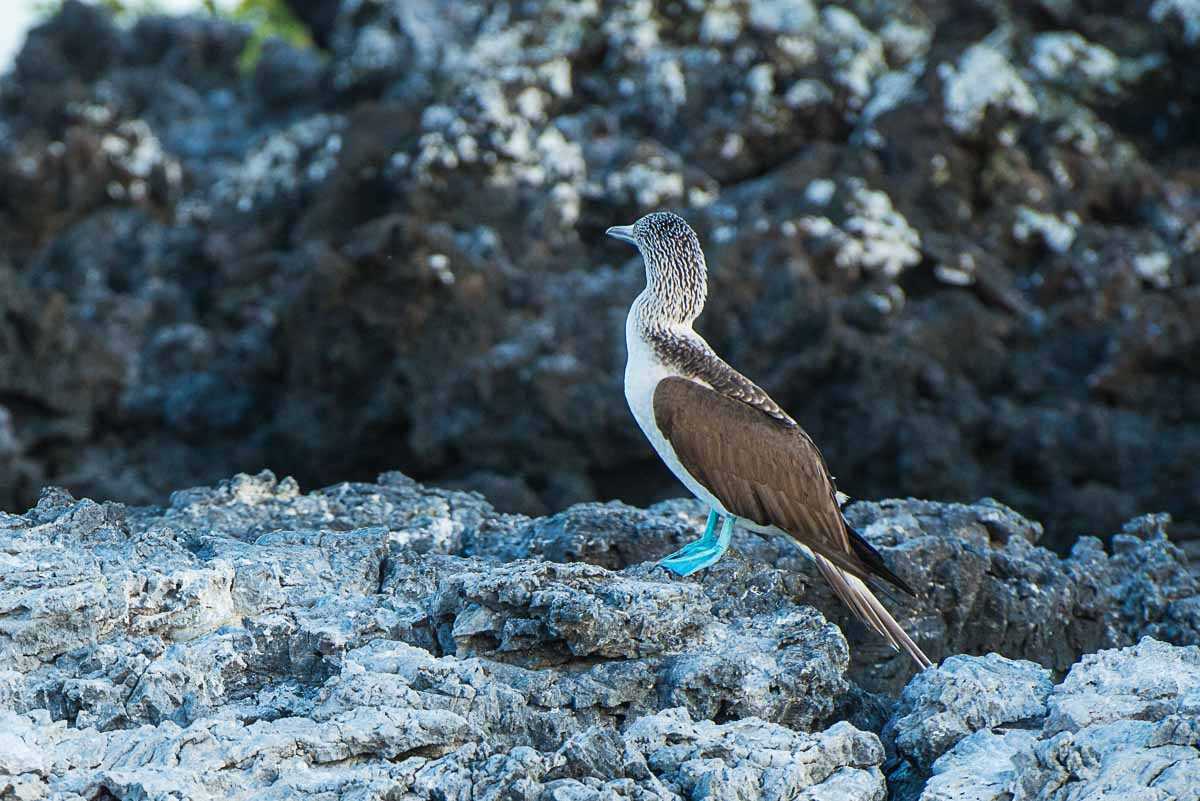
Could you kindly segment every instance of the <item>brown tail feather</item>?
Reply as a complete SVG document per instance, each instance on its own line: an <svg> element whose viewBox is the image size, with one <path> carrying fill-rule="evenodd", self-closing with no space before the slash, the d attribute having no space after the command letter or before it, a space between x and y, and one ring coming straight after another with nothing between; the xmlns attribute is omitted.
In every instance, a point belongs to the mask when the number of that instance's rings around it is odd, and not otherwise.
<svg viewBox="0 0 1200 801"><path fill-rule="evenodd" d="M814 559L820 571L840 599L862 620L882 636L897 650L905 650L922 669L931 667L932 663L861 579L843 570L821 555L814 553Z"/></svg>
<svg viewBox="0 0 1200 801"><path fill-rule="evenodd" d="M893 572L886 564L876 549L851 526L843 520L847 533L847 537L851 550L866 566L870 574L884 580L913 597L918 595L912 587Z"/></svg>

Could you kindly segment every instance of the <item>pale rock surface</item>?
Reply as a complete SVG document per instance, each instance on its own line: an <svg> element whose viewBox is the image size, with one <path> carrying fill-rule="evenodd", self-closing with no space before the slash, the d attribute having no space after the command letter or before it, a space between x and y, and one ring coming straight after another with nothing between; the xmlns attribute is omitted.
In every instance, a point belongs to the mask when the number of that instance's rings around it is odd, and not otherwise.
<svg viewBox="0 0 1200 801"><path fill-rule="evenodd" d="M705 515L693 501L671 501L645 511L620 504L584 504L543 519L498 513L479 495L427 488L397 473L302 494L294 481L265 473L180 492L163 508L101 504L50 488L29 512L0 519L0 797L70 799L274 798L441 799L448 798L591 799L879 799L894 797L969 791L981 801L1021 782L1048 787L1079 752L1095 763L1095 780L1130 788L1161 766L1155 787L1180 788L1192 780L1197 694L1197 651L1148 640L1132 649L1079 656L1150 633L1181 643L1196 641L1196 584L1158 516L1135 519L1115 538L1112 553L1086 540L1065 560L1034 545L1041 528L997 503L945 504L910 500L851 504L847 514L896 572L923 591L920 598L890 605L933 655L994 648L1011 656L953 656L911 681L912 667L849 620L792 544L738 531L728 556L702 575L679 580L652 562L697 535ZM1068 678L1052 690L1050 671L1068 669Z"/></svg>

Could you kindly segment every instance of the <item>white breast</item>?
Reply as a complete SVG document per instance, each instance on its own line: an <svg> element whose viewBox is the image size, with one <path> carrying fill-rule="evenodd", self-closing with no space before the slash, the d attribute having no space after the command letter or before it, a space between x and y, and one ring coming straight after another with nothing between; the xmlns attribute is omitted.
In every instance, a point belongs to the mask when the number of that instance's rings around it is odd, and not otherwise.
<svg viewBox="0 0 1200 801"><path fill-rule="evenodd" d="M655 421L653 409L654 392L659 382L665 378L682 375L661 361L641 334L635 311L631 310L626 325L626 336L628 355L624 381L625 394L628 404L637 423L659 456L671 471L697 499L723 513L728 513L723 505L687 471L676 456L672 447L660 431Z"/></svg>

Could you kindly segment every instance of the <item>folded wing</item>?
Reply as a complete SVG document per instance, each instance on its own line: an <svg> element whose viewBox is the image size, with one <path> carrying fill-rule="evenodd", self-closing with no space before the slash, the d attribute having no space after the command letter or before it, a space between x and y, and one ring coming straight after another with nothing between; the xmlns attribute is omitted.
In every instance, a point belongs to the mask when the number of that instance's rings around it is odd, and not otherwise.
<svg viewBox="0 0 1200 801"><path fill-rule="evenodd" d="M899 649L904 649L923 667L930 662L884 608L865 583L877 576L912 594L912 590L885 566L878 553L846 524L838 504L834 485L820 452L805 432L785 415L780 417L692 380L674 377L661 380L654 393L654 416L658 428L671 445L682 465L733 514L763 526L774 526L786 532L815 554L817 565L836 593L856 614Z"/></svg>

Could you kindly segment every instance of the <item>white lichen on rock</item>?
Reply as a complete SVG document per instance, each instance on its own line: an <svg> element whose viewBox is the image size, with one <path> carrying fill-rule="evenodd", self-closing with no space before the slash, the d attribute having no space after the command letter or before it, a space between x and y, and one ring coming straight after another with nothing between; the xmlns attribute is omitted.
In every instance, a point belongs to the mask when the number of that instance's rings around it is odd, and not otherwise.
<svg viewBox="0 0 1200 801"><path fill-rule="evenodd" d="M1089 41L1077 33L1070 32L1050 32L1037 35L1033 39L1030 65L1044 80L1067 85L1078 83L1103 89L1107 91L1116 91L1120 61L1110 49Z"/></svg>
<svg viewBox="0 0 1200 801"><path fill-rule="evenodd" d="M1168 288L1172 282L1170 271L1171 257L1163 251L1136 255L1133 260L1134 269L1140 278L1153 286L1162 289Z"/></svg>
<svg viewBox="0 0 1200 801"><path fill-rule="evenodd" d="M700 27L700 35L701 41L719 44L724 44L732 42L737 39L742 30L742 16L729 0L716 0L708 6L703 15Z"/></svg>
<svg viewBox="0 0 1200 801"><path fill-rule="evenodd" d="M651 58L647 74L647 88L657 108L665 109L673 116L687 101L687 83L685 74L678 59L670 57Z"/></svg>
<svg viewBox="0 0 1200 801"><path fill-rule="evenodd" d="M957 66L946 63L939 65L938 73L943 85L945 119L948 125L960 134L972 134L978 130L989 110L1026 117L1036 114L1039 105L1029 87L1001 52L984 41L971 46L960 57Z"/></svg>
<svg viewBox="0 0 1200 801"><path fill-rule="evenodd" d="M785 105L793 109L806 108L829 102L833 99L833 92L826 84L821 81L813 79L800 79L793 83L785 93L784 98Z"/></svg>
<svg viewBox="0 0 1200 801"><path fill-rule="evenodd" d="M1189 44L1195 44L1200 41L1200 0L1156 0L1150 8L1150 16L1152 20L1160 23L1172 18L1176 19L1183 27L1184 41Z"/></svg>
<svg viewBox="0 0 1200 801"><path fill-rule="evenodd" d="M871 271L890 277L898 276L907 267L917 264L921 259L921 237L901 213L893 208L890 198L882 191L868 189L861 181L853 179L849 182L850 194L848 205L851 215L843 224L843 229L851 236L850 245L840 253L840 261L857 264Z"/></svg>
<svg viewBox="0 0 1200 801"><path fill-rule="evenodd" d="M488 168L488 181L494 185L522 184L539 187L560 182L581 183L586 177L587 169L580 144L569 140L554 124L547 109L556 93L552 86L558 79L556 72L522 71L513 87L498 80L482 79L464 90L462 104L456 109L444 105L430 106L422 116L422 133L413 152L392 159L391 169L411 174L421 184L432 184L465 165L482 164Z"/></svg>
<svg viewBox="0 0 1200 801"><path fill-rule="evenodd" d="M605 184L605 189L610 197L635 203L639 208L649 209L665 205L682 198L684 193L684 179L682 173L672 168L662 159L655 157L644 163L636 163L608 175Z"/></svg>
<svg viewBox="0 0 1200 801"><path fill-rule="evenodd" d="M836 191L836 184L833 180L827 179L815 179L808 184L805 190L805 200L815 205L824 206L828 204Z"/></svg>
<svg viewBox="0 0 1200 801"><path fill-rule="evenodd" d="M830 6L822 9L819 39L835 71L833 80L848 93L847 107L856 112L870 99L874 80L888 70L882 42L878 35L865 28L857 16L844 8Z"/></svg>
<svg viewBox="0 0 1200 801"><path fill-rule="evenodd" d="M659 49L660 41L659 28L652 13L653 5L651 0L633 0L633 2L618 7L605 17L602 27L607 39L621 54L624 58L634 61L644 58Z"/></svg>
<svg viewBox="0 0 1200 801"><path fill-rule="evenodd" d="M751 27L769 34L798 35L810 31L817 19L817 12L811 0L758 0L750 4L749 19Z"/></svg>
<svg viewBox="0 0 1200 801"><path fill-rule="evenodd" d="M974 257L968 253L960 253L953 264L940 263L934 267L934 274L936 278L944 283L954 286L970 286L976 281L976 263Z"/></svg>
<svg viewBox="0 0 1200 801"><path fill-rule="evenodd" d="M909 102L914 97L916 85L924 68L923 62L915 62L909 69L887 72L876 81L874 93L862 111L856 138L875 148L883 144L883 136L873 128L874 122L883 115Z"/></svg>
<svg viewBox="0 0 1200 801"><path fill-rule="evenodd" d="M250 211L259 205L294 192L304 184L318 184L335 170L341 149L345 120L342 116L320 114L300 121L259 141L242 162L223 176L214 187L213 193L220 201L230 203L241 211Z"/></svg>
<svg viewBox="0 0 1200 801"><path fill-rule="evenodd" d="M761 63L750 69L747 75L747 85L756 103L762 104L770 100L775 88L774 67L768 63Z"/></svg>
<svg viewBox="0 0 1200 801"><path fill-rule="evenodd" d="M138 118L119 120L111 109L95 103L74 102L67 105L66 114L77 123L73 133L98 137L98 159L89 164L80 164L73 167L73 171L91 173L96 179L104 181L105 192L111 200L138 204L157 200L169 203L177 198L183 182L183 168L178 158L165 150L154 130L145 120ZM13 159L18 173L33 178L46 162L60 162L71 159L70 149L65 141L54 140L37 149L31 149L29 157ZM151 198L152 186L165 193L165 197Z"/></svg>
<svg viewBox="0 0 1200 801"><path fill-rule="evenodd" d="M1015 239L1020 242L1028 242L1037 239L1055 253L1066 253L1075 241L1080 220L1075 212L1069 211L1061 218L1052 214L1040 212L1022 205L1017 211L1017 218L1014 222L1012 232Z"/></svg>
<svg viewBox="0 0 1200 801"><path fill-rule="evenodd" d="M881 191L869 189L861 179L853 178L846 181L845 219L839 227L827 217L804 217L797 223L803 233L816 238L830 240L834 249L834 262L838 267L849 270L861 270L867 273L893 279L909 267L919 263L922 259L920 234L892 204L887 194ZM822 186L815 189L818 197L828 189Z"/></svg>
<svg viewBox="0 0 1200 801"><path fill-rule="evenodd" d="M888 20L880 30L879 34L889 61L893 63L907 63L924 57L928 50L932 39L932 30L921 26L907 23L899 19L892 18Z"/></svg>

